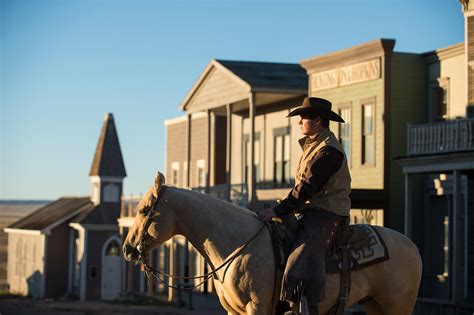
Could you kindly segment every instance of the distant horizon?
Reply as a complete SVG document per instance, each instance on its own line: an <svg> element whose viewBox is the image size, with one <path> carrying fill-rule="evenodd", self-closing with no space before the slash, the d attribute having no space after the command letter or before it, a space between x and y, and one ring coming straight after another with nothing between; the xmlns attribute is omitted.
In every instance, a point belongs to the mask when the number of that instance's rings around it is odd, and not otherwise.
<svg viewBox="0 0 474 315"><path fill-rule="evenodd" d="M63 196L89 196L91 187L88 176L105 114L113 113L127 174L123 182L124 195L140 195L147 191L157 171L165 172L165 132L164 121L184 115L178 108L211 59L247 61L294 63L382 38L396 39L395 51L420 54L464 42L464 18L459 0L388 0L383 2L372 0L331 2L298 0L292 1L274 0L208 1L90 0L59 1L55 0L2 0L0 4L0 33L2 40L0 53L0 200L54 200Z"/></svg>

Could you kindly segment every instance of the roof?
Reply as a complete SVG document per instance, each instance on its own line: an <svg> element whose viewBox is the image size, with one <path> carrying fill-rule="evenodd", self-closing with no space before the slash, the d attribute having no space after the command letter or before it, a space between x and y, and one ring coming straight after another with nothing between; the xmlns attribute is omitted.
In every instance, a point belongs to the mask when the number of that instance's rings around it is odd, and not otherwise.
<svg viewBox="0 0 474 315"><path fill-rule="evenodd" d="M104 122L99 139L89 176L101 176L126 177L126 173L116 129L112 113L107 113L105 116Z"/></svg>
<svg viewBox="0 0 474 315"><path fill-rule="evenodd" d="M252 90L263 91L267 90L271 91L276 90L294 90L306 92L308 81L306 72L299 64L293 63L282 63L260 62L241 61L219 60L215 60L229 70L241 79L249 84Z"/></svg>
<svg viewBox="0 0 474 315"><path fill-rule="evenodd" d="M15 229L38 230L43 230L67 218L72 216L82 209L85 210L94 207L89 197L63 197L44 206L35 211L12 224L7 228Z"/></svg>
<svg viewBox="0 0 474 315"><path fill-rule="evenodd" d="M116 204L104 203L88 209L82 212L71 221L72 223L89 224L109 224L116 225L117 221L120 216L120 207Z"/></svg>

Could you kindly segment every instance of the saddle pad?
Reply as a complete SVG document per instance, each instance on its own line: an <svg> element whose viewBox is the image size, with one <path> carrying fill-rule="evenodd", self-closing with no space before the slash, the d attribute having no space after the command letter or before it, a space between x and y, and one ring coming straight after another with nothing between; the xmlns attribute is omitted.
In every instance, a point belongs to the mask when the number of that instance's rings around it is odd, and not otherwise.
<svg viewBox="0 0 474 315"><path fill-rule="evenodd" d="M351 249L351 270L357 270L389 259L389 255L387 247L378 233L372 226L364 224L360 224L358 225L351 225L353 232L349 242ZM340 261L339 251L336 251L336 253L330 257L327 267L327 273L340 273Z"/></svg>

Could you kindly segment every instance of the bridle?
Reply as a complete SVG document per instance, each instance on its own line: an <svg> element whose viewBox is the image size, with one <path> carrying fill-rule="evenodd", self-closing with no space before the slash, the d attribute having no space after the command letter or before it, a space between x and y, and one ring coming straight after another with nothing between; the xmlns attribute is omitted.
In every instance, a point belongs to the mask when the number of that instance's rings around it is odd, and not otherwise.
<svg viewBox="0 0 474 315"><path fill-rule="evenodd" d="M166 190L167 186L161 186L160 188L157 196L145 219L145 224L140 235L139 241L137 247L136 245L136 249L139 255L138 256L138 263L142 264L146 264L147 262L145 242L145 237L150 236L148 232L148 228L149 228L153 220L152 220L155 213L156 213L155 209L158 203L163 195L165 190Z"/></svg>
<svg viewBox="0 0 474 315"><path fill-rule="evenodd" d="M138 244L136 247L138 254L138 263L142 265L142 269L148 277L151 275L168 287L175 289L182 289L191 290L198 287L208 281L211 277L215 276L222 282L216 272L223 268L234 260L260 233L265 228L266 224L262 224L261 228L257 232L257 233L238 250L232 255L224 261L221 265L210 272L200 276L186 277L188 276L175 276L155 269L148 264L146 255L145 238L149 236L148 229L153 221L153 217L156 212L155 209L163 194L167 187L168 186L161 186L157 196L145 219L145 224L140 236ZM201 282L193 286L184 287L179 287L168 284L165 280L160 277L160 276L183 280L203 279Z"/></svg>

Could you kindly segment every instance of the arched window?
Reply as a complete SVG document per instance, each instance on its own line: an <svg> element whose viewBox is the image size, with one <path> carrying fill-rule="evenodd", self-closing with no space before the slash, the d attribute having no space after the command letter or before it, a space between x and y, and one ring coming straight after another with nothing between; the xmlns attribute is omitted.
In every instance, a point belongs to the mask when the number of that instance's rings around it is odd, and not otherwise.
<svg viewBox="0 0 474 315"><path fill-rule="evenodd" d="M119 256L120 254L120 247L117 241L113 240L107 245L106 252L105 251L106 256Z"/></svg>

